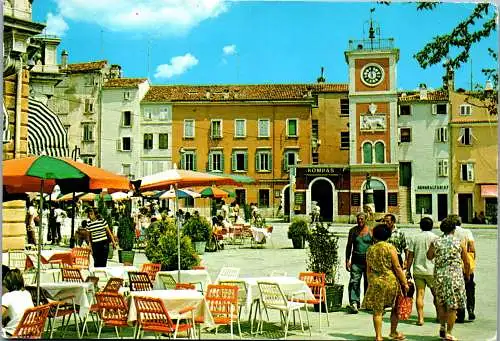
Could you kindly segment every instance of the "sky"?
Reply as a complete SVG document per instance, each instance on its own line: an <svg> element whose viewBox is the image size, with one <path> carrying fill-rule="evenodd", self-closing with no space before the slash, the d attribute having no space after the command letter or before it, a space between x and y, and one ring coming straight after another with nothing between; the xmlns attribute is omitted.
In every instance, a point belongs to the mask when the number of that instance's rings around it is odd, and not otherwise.
<svg viewBox="0 0 500 341"><path fill-rule="evenodd" d="M33 21L47 23L46 34L55 34L61 38L58 54L65 50L69 52L69 63L85 62L105 59L111 64L121 64L123 77L148 77L153 84L228 84L295 83L315 83L323 65L327 83L348 83L348 69L344 55L349 39L367 39L371 8L375 8L373 15L375 26L379 28L381 38L393 38L400 54L397 70L397 88L403 90L416 89L421 82L431 89L439 88L442 84L443 66L437 65L423 70L412 56L436 35L448 33L475 8L473 3L442 3L434 11L417 11L416 3L394 3L387 5L364 2L312 1L180 0L35 0L33 4ZM481 72L481 68L497 66L487 52L488 46L498 52L498 36L495 30L493 35L476 45L471 52L471 60L455 73L455 86L470 89L471 82L484 85L486 80Z"/></svg>

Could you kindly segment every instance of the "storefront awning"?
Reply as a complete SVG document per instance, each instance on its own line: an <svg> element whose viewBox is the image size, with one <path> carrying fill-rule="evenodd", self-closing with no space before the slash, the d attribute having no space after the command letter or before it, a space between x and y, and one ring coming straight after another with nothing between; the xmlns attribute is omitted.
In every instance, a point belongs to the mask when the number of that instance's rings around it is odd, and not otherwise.
<svg viewBox="0 0 500 341"><path fill-rule="evenodd" d="M31 98L29 99L28 122L28 153L31 155L40 155L44 153L49 156L62 157L69 157L69 151L67 133L58 116L54 112L41 102Z"/></svg>
<svg viewBox="0 0 500 341"><path fill-rule="evenodd" d="M495 183L495 185L491 184L492 185L481 185L481 197L495 197L495 199L498 195L498 187Z"/></svg>

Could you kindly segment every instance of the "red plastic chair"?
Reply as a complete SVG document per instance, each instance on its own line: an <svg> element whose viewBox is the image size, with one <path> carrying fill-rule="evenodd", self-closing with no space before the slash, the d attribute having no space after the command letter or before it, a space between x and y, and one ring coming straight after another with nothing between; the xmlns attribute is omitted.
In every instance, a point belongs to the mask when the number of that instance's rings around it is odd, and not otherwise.
<svg viewBox="0 0 500 341"><path fill-rule="evenodd" d="M71 258L72 262L71 266L74 268L83 269L87 269L89 268L91 249L87 247L74 247L71 251Z"/></svg>
<svg viewBox="0 0 500 341"><path fill-rule="evenodd" d="M233 323L237 322L240 339L241 337L241 329L239 317L238 300L239 302L238 291L239 289L237 285L214 285L210 284L207 288L207 292L205 298L211 314L216 325L216 335L217 333L218 326L223 325L230 325L231 337L233 339ZM197 319L194 321L202 323L202 319Z"/></svg>
<svg viewBox="0 0 500 341"><path fill-rule="evenodd" d="M326 310L327 323L329 327L329 317L327 300L326 293L326 279L325 273L305 272L301 272L299 275L299 279L305 282L311 290L315 298L310 300L298 299L293 300L299 302L306 303L306 310L307 308L307 304L319 304L319 310L320 314L319 323L319 330L321 330L321 312L323 304Z"/></svg>
<svg viewBox="0 0 500 341"><path fill-rule="evenodd" d="M176 338L178 332L190 332L194 337L194 328L192 324L179 322L187 317L179 318L175 324L172 320L162 300L158 298L138 296L134 296L134 302L137 314L137 321L134 334L136 338L143 338L144 332L153 332L157 338L158 333L172 335ZM179 311L179 314L182 315L188 312L194 312L195 306L191 306Z"/></svg>
<svg viewBox="0 0 500 341"><path fill-rule="evenodd" d="M67 268L65 267L61 269L62 273L62 281L67 282L81 283L84 282L83 278L81 274L80 269L76 268Z"/></svg>
<svg viewBox="0 0 500 341"><path fill-rule="evenodd" d="M96 296L100 321L98 329L98 340L100 337L103 326L114 327L117 338L121 338L118 331L119 326L120 328L128 327L128 307L123 296L117 293L107 292L98 292Z"/></svg>
<svg viewBox="0 0 500 341"><path fill-rule="evenodd" d="M145 272L139 272L129 271L128 273L130 290L133 291L146 291L153 290L153 285L150 279L148 274Z"/></svg>
<svg viewBox="0 0 500 341"><path fill-rule="evenodd" d="M189 283L176 283L175 286L175 290L196 290L196 288L195 284Z"/></svg>
<svg viewBox="0 0 500 341"><path fill-rule="evenodd" d="M156 278L156 274L161 270L161 264L155 263L144 263L142 266L140 271L142 272L146 272L148 275L152 283L153 282L154 282Z"/></svg>
<svg viewBox="0 0 500 341"><path fill-rule="evenodd" d="M24 313L11 338L20 338L24 339L31 338L41 338L43 333L45 324L48 317L51 304L46 304L27 309Z"/></svg>
<svg viewBox="0 0 500 341"><path fill-rule="evenodd" d="M120 288L123 286L124 279L116 277L113 277L109 279L102 291L103 292L114 293L118 293Z"/></svg>
<svg viewBox="0 0 500 341"><path fill-rule="evenodd" d="M192 266L192 268L190 269L195 270L207 270L207 267L206 266L198 265L196 266Z"/></svg>

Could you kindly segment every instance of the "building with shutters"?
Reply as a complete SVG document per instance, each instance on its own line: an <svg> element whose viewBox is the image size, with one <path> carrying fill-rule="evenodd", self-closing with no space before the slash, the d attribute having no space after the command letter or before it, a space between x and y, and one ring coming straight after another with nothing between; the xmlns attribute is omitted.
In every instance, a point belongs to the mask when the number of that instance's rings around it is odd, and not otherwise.
<svg viewBox="0 0 500 341"><path fill-rule="evenodd" d="M419 91L399 93L398 120L399 197L400 214L399 221L404 222L419 222L422 216L431 216L434 221L442 220L450 213L451 199L449 195L450 183L449 161L450 153L450 145L448 135L449 111L448 94L443 91L428 91L425 85L421 83Z"/></svg>
<svg viewBox="0 0 500 341"><path fill-rule="evenodd" d="M452 212L458 213L465 223L472 222L475 213L484 212L489 222L496 223L497 216L498 176L498 114L491 114L482 101L474 97L472 93L461 90L454 90L451 82L449 95L451 108L450 117L449 133L451 153L450 164L450 195L452 199Z"/></svg>

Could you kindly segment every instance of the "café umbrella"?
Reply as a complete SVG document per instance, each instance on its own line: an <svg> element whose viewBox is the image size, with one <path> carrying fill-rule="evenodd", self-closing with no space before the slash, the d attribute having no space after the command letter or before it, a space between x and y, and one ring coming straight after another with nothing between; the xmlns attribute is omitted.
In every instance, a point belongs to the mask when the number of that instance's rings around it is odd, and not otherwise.
<svg viewBox="0 0 500 341"><path fill-rule="evenodd" d="M96 167L77 162L67 158L60 158L43 155L17 159L7 160L2 162L3 177L3 188L4 194L12 194L28 192L39 190L40 194L40 202L39 207L42 208L44 199L43 194L52 192L55 185L59 185L62 193L81 191L87 192L101 190L106 187L108 191L128 190L130 187L130 182L127 178ZM38 243L37 288L37 304L39 303L40 291L40 270L41 248L42 230L39 228ZM40 215L40 226L42 226L43 215Z"/></svg>
<svg viewBox="0 0 500 341"><path fill-rule="evenodd" d="M161 190L168 190L172 185L174 191L181 188L200 186L223 185L236 185L237 181L227 177L207 173L178 169L174 168L169 170L144 177L135 182L136 186L142 191ZM177 220L177 224L178 270L178 280L180 283L180 227L181 221ZM177 212L178 204L178 197L175 195L175 207L174 211Z"/></svg>

